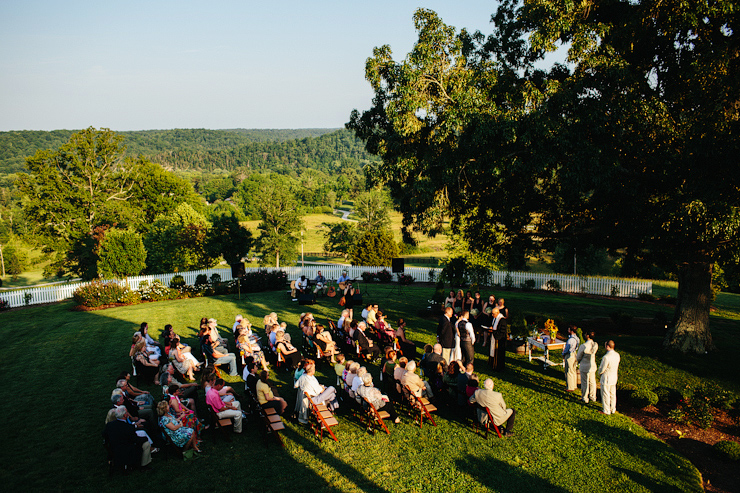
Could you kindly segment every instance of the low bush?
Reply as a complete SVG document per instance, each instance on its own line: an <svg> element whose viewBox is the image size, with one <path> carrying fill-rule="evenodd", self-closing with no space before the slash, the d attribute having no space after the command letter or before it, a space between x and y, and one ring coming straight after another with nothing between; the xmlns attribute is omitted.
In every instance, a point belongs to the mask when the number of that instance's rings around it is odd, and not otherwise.
<svg viewBox="0 0 740 493"><path fill-rule="evenodd" d="M530 291L534 290L535 284L535 280L531 279L527 279L529 280L526 280L522 283L520 283L520 286L523 291Z"/></svg>
<svg viewBox="0 0 740 493"><path fill-rule="evenodd" d="M363 282L368 283L370 283L376 281L376 274L371 272L366 272L361 273L361 276L363 280Z"/></svg>
<svg viewBox="0 0 740 493"><path fill-rule="evenodd" d="M703 382L693 393L692 399L706 401L711 408L722 409L730 409L736 397L732 392L724 389L712 382Z"/></svg>
<svg viewBox="0 0 740 493"><path fill-rule="evenodd" d="M734 461L740 461L740 443L732 441L721 441L716 443L713 447L716 454L721 458L725 460Z"/></svg>
<svg viewBox="0 0 740 493"><path fill-rule="evenodd" d="M11 308L9 303L8 301L4 299L0 299L0 311L3 311L8 310Z"/></svg>
<svg viewBox="0 0 740 493"><path fill-rule="evenodd" d="M655 405L659 402L659 397L653 391L646 389L638 389L631 392L630 397L631 404L639 408L644 408Z"/></svg>
<svg viewBox="0 0 740 493"><path fill-rule="evenodd" d="M638 299L643 301L654 302L655 302L657 298L653 295L649 293L645 292L640 292L642 293L638 293Z"/></svg>
<svg viewBox="0 0 740 493"><path fill-rule="evenodd" d="M546 289L550 291L554 291L558 292L561 291L561 286L558 280L551 279L546 282Z"/></svg>
<svg viewBox="0 0 740 493"><path fill-rule="evenodd" d="M196 280L194 284L195 288L200 290L205 288L208 284L208 279L207 275L203 274L199 274L196 278Z"/></svg>
<svg viewBox="0 0 740 493"><path fill-rule="evenodd" d="M668 417L677 423L694 425L704 429L710 428L714 422L714 417L711 411L711 407L707 401L703 399L696 399L683 397L679 402L677 407L669 412Z"/></svg>
<svg viewBox="0 0 740 493"><path fill-rule="evenodd" d="M242 278L241 288L242 292L251 292L270 291L282 289L286 286L288 277L286 271L268 271L264 268L256 271L246 273Z"/></svg>
<svg viewBox="0 0 740 493"><path fill-rule="evenodd" d="M402 274L398 274L398 282L402 285L408 285L412 284L415 280L415 278L409 274L405 274L401 273Z"/></svg>
<svg viewBox="0 0 740 493"><path fill-rule="evenodd" d="M148 301L157 301L178 299L180 291L176 289L170 288L162 284L162 282L158 280L154 280L150 285L147 281L142 281L139 287L139 291L141 295L141 300Z"/></svg>
<svg viewBox="0 0 740 493"><path fill-rule="evenodd" d="M678 391L672 388L667 387L663 386L659 386L652 390L657 395L658 399L658 403L673 406L677 406L679 402L682 398L682 394Z"/></svg>
<svg viewBox="0 0 740 493"><path fill-rule="evenodd" d="M632 384L626 383L618 382L616 387L617 399L619 401L627 402L631 402L632 392L638 390L638 387Z"/></svg>
<svg viewBox="0 0 740 493"><path fill-rule="evenodd" d="M169 287L175 289L180 289L187 284L183 276L178 274L179 275L176 275L170 280Z"/></svg>
<svg viewBox="0 0 740 493"><path fill-rule="evenodd" d="M114 282L105 283L96 281L80 287L74 291L73 298L77 305L86 306L91 308L118 303L128 288L120 285Z"/></svg>
<svg viewBox="0 0 740 493"><path fill-rule="evenodd" d="M394 274L390 273L387 269L384 269L376 273L376 277L380 283L388 283L392 281L393 275Z"/></svg>

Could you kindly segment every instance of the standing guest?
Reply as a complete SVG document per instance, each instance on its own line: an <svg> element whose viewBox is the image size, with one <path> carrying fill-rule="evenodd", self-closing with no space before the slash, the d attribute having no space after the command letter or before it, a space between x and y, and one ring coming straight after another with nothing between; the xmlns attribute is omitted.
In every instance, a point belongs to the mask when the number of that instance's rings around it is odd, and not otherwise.
<svg viewBox="0 0 740 493"><path fill-rule="evenodd" d="M128 412L125 406L118 406L115 411L115 419L106 424L103 433L103 437L110 449L115 462L122 465L146 467L151 461L151 445L146 437L141 437L136 434L136 428L127 421Z"/></svg>
<svg viewBox="0 0 740 493"><path fill-rule="evenodd" d="M455 302L455 292L454 290L450 290L449 295L445 298L443 307L453 307L453 306Z"/></svg>
<svg viewBox="0 0 740 493"><path fill-rule="evenodd" d="M473 301L471 304L470 315L469 319L473 326L476 331L478 330L484 318L483 307L483 301L480 292L476 290Z"/></svg>
<svg viewBox="0 0 740 493"><path fill-rule="evenodd" d="M321 292L325 295L328 289L326 279L322 274L323 273L319 270L314 280L315 284L314 290L313 291L315 295Z"/></svg>
<svg viewBox="0 0 740 493"><path fill-rule="evenodd" d="M576 390L577 382L577 369L576 371L577 359L576 357L579 344L579 339L576 333L576 329L574 325L568 326L568 332L569 336L562 353L564 362L564 369L566 384L566 392L573 392Z"/></svg>
<svg viewBox="0 0 740 493"><path fill-rule="evenodd" d="M256 393L259 404L264 408L274 408L278 414L282 415L287 407L287 402L283 399L274 395L272 390L268 383L268 371L264 370L260 373L259 380L256 385Z"/></svg>
<svg viewBox="0 0 740 493"><path fill-rule="evenodd" d="M595 341L593 332L585 333L586 342L580 345L577 352L576 357L579 364L581 377L581 391L582 399L586 404L590 401L596 401L596 381L595 376L597 368L596 361L596 353L598 349L598 345Z"/></svg>
<svg viewBox="0 0 740 493"><path fill-rule="evenodd" d="M373 387L373 383L372 374L367 373L362 377L363 385L359 387L357 393L373 405L377 411L383 410L388 412L390 418L396 424L400 423L400 419L398 416L393 404L390 400L387 395L382 394L379 389Z"/></svg>
<svg viewBox="0 0 740 493"><path fill-rule="evenodd" d="M242 433L242 422L243 416L239 402L235 400L230 402L223 402L219 393L224 387L225 383L223 379L217 378L213 386L206 392L206 402L213 410L217 415L219 419L230 418L234 419L234 432L238 434Z"/></svg>
<svg viewBox="0 0 740 493"><path fill-rule="evenodd" d="M353 315L354 299L355 294L359 293L359 290L354 287L350 281L348 281L344 289L343 294L345 301L344 307L348 311L350 319L353 319Z"/></svg>
<svg viewBox="0 0 740 493"><path fill-rule="evenodd" d="M464 366L466 366L474 361L475 357L474 345L475 341L475 333L473 325L469 320L469 312L465 309L457 323L457 329L460 335L461 358Z"/></svg>
<svg viewBox="0 0 740 493"><path fill-rule="evenodd" d="M494 383L492 379L486 379L484 383L484 388L477 390L469 400L470 403L479 404L482 408L477 410L479 422L485 425L488 421L488 415L483 408L488 408L496 426L501 426L506 422L506 427L502 434L504 436L513 436L512 430L514 425L516 412L512 408L507 408L505 402L501 393L493 391Z"/></svg>
<svg viewBox="0 0 740 493"><path fill-rule="evenodd" d="M490 329L492 336L489 355L489 364L494 371L500 372L505 370L505 345L508 330L506 320L503 315L499 312L498 308L493 308L492 314L493 318Z"/></svg>
<svg viewBox="0 0 740 493"><path fill-rule="evenodd" d="M412 360L416 359L416 355L417 351L416 346L413 342L407 339L405 331L406 327L406 321L402 318L398 320L398 325L395 331L394 335L398 343L399 348L402 354L408 358Z"/></svg>
<svg viewBox="0 0 740 493"><path fill-rule="evenodd" d="M462 289L459 289L455 297L453 304L453 312L458 315L463 309L465 302L465 297Z"/></svg>
<svg viewBox="0 0 740 493"><path fill-rule="evenodd" d="M606 353L602 358L598 371L600 376L601 393L603 408L603 414L609 415L616 413L616 386L618 378L618 368L620 361L620 355L614 350L615 344L613 340L609 340L606 344Z"/></svg>
<svg viewBox="0 0 740 493"><path fill-rule="evenodd" d="M448 362L451 361L451 357L455 346L455 331L451 320L453 313L453 309L450 307L446 307L442 316L440 317L437 329L437 338L442 348L442 359ZM461 290L459 294L463 294Z"/></svg>
<svg viewBox="0 0 740 493"><path fill-rule="evenodd" d="M507 320L508 322L509 316L509 312L505 305L505 301L503 298L499 298L498 302L497 303L497 307L499 311Z"/></svg>

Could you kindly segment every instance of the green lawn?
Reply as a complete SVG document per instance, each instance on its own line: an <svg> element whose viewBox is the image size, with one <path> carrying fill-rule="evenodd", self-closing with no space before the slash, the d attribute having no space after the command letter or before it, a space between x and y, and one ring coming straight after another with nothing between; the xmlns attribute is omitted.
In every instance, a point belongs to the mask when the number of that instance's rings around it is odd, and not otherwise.
<svg viewBox="0 0 740 493"><path fill-rule="evenodd" d="M145 304L91 312L70 312L71 302L1 313L0 318L13 333L0 364L3 379L1 404L6 443L1 453L0 478L9 490L117 490L148 489L158 485L167 490L330 491L701 491L698 471L687 460L622 415L607 417L598 413L598 406L585 406L564 391L561 373L509 355L509 372L493 376L508 405L518 410L515 438L484 440L454 413L440 411L436 426L415 427L406 417L401 425L390 426L391 435L368 435L354 418L340 415L336 431L341 443L318 442L306 428L286 422L285 450L273 444L266 450L252 424L229 444L205 434L204 455L192 463L155 456L153 472L108 480L100 434L116 375L131 365L127 354L131 335L142 321L148 321L155 337L168 322L192 344L201 316L217 317L223 336L229 332L235 313L244 314L260 327L263 314L275 310L297 340L297 314L306 310L278 292L250 294L251 301L227 296ZM732 311L732 317L713 315L712 324L719 351L710 357L678 357L660 352L660 337L616 336L622 358L621 381L654 386L665 383L675 388L707 377L738 390L736 379L729 376L738 328L737 317L738 295L725 295L723 311ZM583 318L603 317L618 309L644 318L667 308L640 302L599 300L574 296L511 291L505 294L511 312L539 314L578 323ZM377 300L393 322L401 316L410 320L409 337L421 345L433 342L436 322L416 316L433 290L427 286L406 287L402 297L391 294L389 286L372 285L366 299ZM338 318L340 306L325 299L310 309L320 320ZM271 375L292 407L294 403L291 374ZM488 376L484 356L478 348L476 371L484 378ZM335 382L327 366L321 366L319 379L328 384ZM596 335L601 347L607 334Z"/></svg>

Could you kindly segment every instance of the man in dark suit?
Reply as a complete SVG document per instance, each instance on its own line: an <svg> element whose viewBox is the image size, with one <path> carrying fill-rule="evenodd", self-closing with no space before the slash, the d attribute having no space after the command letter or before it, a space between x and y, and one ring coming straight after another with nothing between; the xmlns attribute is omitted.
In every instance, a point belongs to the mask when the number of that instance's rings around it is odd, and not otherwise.
<svg viewBox="0 0 740 493"><path fill-rule="evenodd" d="M111 451L114 460L117 464L133 467L139 465L143 467L147 466L151 461L151 447L147 438L138 436L134 426L125 420L128 416L128 412L124 406L117 406L115 413L116 419L106 424L102 435L104 439Z"/></svg>
<svg viewBox="0 0 740 493"><path fill-rule="evenodd" d="M431 375L435 373L437 369L437 365L442 362L442 346L438 343L433 346L433 351L427 355L422 361L421 364L426 375Z"/></svg>
<svg viewBox="0 0 740 493"><path fill-rule="evenodd" d="M453 312L452 307L446 307L444 314L440 317L437 330L437 338L442 347L442 357L448 365L451 360L451 356L455 346L454 337L455 339L455 331L451 320Z"/></svg>
<svg viewBox="0 0 740 493"><path fill-rule="evenodd" d="M380 355L380 351L379 347L369 340L365 333L366 326L365 322L360 322L357 326L357 328L354 333L355 340L359 342L360 347L363 353L369 355L372 360L378 359Z"/></svg>

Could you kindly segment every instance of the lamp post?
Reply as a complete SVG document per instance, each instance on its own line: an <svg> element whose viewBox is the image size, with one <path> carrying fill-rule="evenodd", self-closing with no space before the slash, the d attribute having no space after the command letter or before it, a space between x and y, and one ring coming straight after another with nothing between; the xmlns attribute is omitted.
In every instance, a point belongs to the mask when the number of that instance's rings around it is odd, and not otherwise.
<svg viewBox="0 0 740 493"><path fill-rule="evenodd" d="M302 270L304 267L304 241L303 236L304 238L304 233L302 229L301 232L301 254Z"/></svg>

